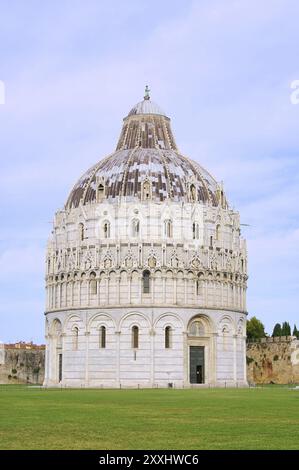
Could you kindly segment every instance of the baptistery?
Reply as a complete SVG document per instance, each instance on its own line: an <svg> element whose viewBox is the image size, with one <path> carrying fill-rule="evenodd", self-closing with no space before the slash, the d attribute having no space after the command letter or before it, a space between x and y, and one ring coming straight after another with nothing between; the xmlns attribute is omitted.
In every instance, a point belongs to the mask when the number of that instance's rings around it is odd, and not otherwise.
<svg viewBox="0 0 299 470"><path fill-rule="evenodd" d="M246 306L247 256L245 240L241 238L239 213L230 207L223 188L200 164L179 152L171 127L170 119L160 107L151 100L147 86L144 99L132 108L124 120L116 150L85 172L72 189L64 207L55 214L53 229L47 246L46 263L46 357L45 386L88 387L167 387L246 386Z"/></svg>

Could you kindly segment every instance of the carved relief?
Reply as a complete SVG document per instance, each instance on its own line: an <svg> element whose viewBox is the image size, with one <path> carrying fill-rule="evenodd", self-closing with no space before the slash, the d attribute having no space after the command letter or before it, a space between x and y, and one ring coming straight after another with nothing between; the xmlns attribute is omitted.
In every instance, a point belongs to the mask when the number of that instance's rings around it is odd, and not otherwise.
<svg viewBox="0 0 299 470"><path fill-rule="evenodd" d="M196 269L198 269L202 266L202 262L200 258L199 254L195 254L192 259L191 262L191 266Z"/></svg>
<svg viewBox="0 0 299 470"><path fill-rule="evenodd" d="M155 250L151 249L147 260L147 266L151 268L161 267L161 262L159 261L156 253Z"/></svg>
<svg viewBox="0 0 299 470"><path fill-rule="evenodd" d="M106 252L104 254L102 264L101 262L102 267L106 268L107 269L112 268L110 267L114 266L114 261L111 250L106 250Z"/></svg>
<svg viewBox="0 0 299 470"><path fill-rule="evenodd" d="M217 270L218 264L218 259L217 255L213 253L210 259L210 268L213 270Z"/></svg>
<svg viewBox="0 0 299 470"><path fill-rule="evenodd" d="M155 256L153 255L151 255L148 259L148 266L152 268L155 268L157 265L157 260Z"/></svg>
<svg viewBox="0 0 299 470"><path fill-rule="evenodd" d="M76 265L76 264L73 252L71 250L68 257L67 265L67 269L70 271L74 269Z"/></svg>
<svg viewBox="0 0 299 470"><path fill-rule="evenodd" d="M127 268L130 269L131 269L138 266L138 262L131 249L128 249L127 254L124 259L122 263L122 266Z"/></svg>
<svg viewBox="0 0 299 470"><path fill-rule="evenodd" d="M94 267L94 257L90 250L87 250L84 254L82 258L81 267L82 270L88 270L92 267Z"/></svg>

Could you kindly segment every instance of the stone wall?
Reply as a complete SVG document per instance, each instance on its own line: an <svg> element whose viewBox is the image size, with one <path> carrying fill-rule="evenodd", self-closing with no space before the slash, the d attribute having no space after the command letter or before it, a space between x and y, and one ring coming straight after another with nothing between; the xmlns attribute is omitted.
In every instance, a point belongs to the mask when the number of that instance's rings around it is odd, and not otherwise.
<svg viewBox="0 0 299 470"><path fill-rule="evenodd" d="M278 384L299 383L299 341L294 337L278 337L276 338L264 338L257 342L251 342L247 343L247 375L249 383L264 384L274 383ZM42 384L44 379L45 359L45 349L24 349L8 347L0 342L0 384L14 383L21 383Z"/></svg>
<svg viewBox="0 0 299 470"><path fill-rule="evenodd" d="M284 337L264 338L258 342L247 343L247 375L249 383L264 384L274 383L278 384L299 383L299 340L292 336Z"/></svg>
<svg viewBox="0 0 299 470"><path fill-rule="evenodd" d="M44 349L24 349L7 347L3 344L0 344L0 384L12 384L21 383L42 384L44 379L45 351Z"/></svg>

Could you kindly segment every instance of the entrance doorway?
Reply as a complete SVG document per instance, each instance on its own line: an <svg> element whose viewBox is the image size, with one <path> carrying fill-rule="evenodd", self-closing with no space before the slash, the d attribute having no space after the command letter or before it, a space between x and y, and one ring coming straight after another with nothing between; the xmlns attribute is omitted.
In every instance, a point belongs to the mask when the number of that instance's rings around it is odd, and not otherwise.
<svg viewBox="0 0 299 470"><path fill-rule="evenodd" d="M193 384L203 384L204 382L204 346L190 346L190 383Z"/></svg>

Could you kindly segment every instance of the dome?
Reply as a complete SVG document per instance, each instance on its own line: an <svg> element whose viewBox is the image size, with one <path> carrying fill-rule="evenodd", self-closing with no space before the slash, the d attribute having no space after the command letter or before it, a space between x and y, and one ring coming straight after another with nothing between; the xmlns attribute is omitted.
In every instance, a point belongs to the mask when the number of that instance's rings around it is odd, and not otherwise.
<svg viewBox="0 0 299 470"><path fill-rule="evenodd" d="M104 184L105 198L112 201L119 197L124 197L130 200L137 198L142 199L142 184L149 181L151 185L151 199L158 202L168 199L188 202L189 198L186 181L190 181L189 187L193 184L196 189L195 199L204 203L209 202L213 205L217 205L219 188L215 180L202 168L196 163L184 157L177 152L172 150L146 149L138 148L131 150L119 150L106 159L102 160L90 169L82 176L73 189L67 202L67 208L78 207L80 203L85 204L95 202L97 198L97 184Z"/></svg>
<svg viewBox="0 0 299 470"><path fill-rule="evenodd" d="M145 93L143 101L140 102L135 105L131 110L128 115L128 116L144 114L152 114L166 116L165 112L155 103L150 100L149 89L147 85L145 88Z"/></svg>
<svg viewBox="0 0 299 470"><path fill-rule="evenodd" d="M76 184L71 192L66 204L69 209L104 199L109 202L121 198L128 200L138 199L144 200L144 184L149 189L146 199L150 199L155 202L161 202L168 199L178 202L193 202L197 201L217 206L221 200L223 206L225 199L218 183L207 171L194 161L182 155L177 148L170 124L170 120L161 109L161 108L150 100L148 87L143 101L134 106L124 120L116 151L106 158L102 159L85 173Z"/></svg>
<svg viewBox="0 0 299 470"><path fill-rule="evenodd" d="M155 103L150 100L143 100L135 105L131 110L128 115L131 116L131 115L146 114L154 114L166 116L165 112Z"/></svg>

